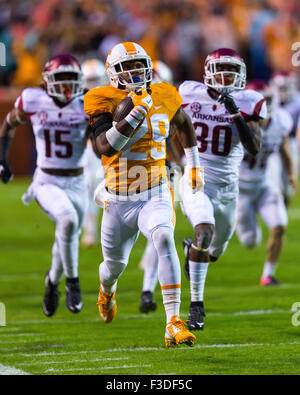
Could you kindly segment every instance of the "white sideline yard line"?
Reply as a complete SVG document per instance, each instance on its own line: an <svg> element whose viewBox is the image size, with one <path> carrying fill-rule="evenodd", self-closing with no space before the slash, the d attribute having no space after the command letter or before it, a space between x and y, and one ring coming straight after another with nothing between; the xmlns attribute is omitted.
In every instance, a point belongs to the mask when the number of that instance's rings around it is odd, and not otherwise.
<svg viewBox="0 0 300 395"><path fill-rule="evenodd" d="M30 343L34 342L38 342L46 340L45 339L44 337L43 339L38 337L37 338L31 339L25 340L27 339L21 340L23 339L15 340L16 339L8 340L0 340L0 344L12 344L10 343L17 344L26 343L30 342Z"/></svg>
<svg viewBox="0 0 300 395"><path fill-rule="evenodd" d="M229 313L210 313L206 316L213 317L220 317L245 316L271 314L290 314L294 312L290 310L278 309L269 309L265 310L261 309L263 310L244 311ZM70 321L66 320L39 320L17 321L13 321L10 323L16 325L19 324L50 324L81 324L95 322L100 322L99 318L84 321L74 320ZM159 314L145 315L139 314L141 315L133 315L126 317L118 317L119 320L144 319L152 319L164 317L166 316L163 314ZM182 316L187 316L187 314L182 314Z"/></svg>
<svg viewBox="0 0 300 395"><path fill-rule="evenodd" d="M103 367L83 368L82 368L62 369L58 370L51 368L47 370L43 371L46 373L51 372L63 372L82 371L93 371L97 370L98 371L116 369L124 369L139 368L152 367L152 365L123 365L121 366L115 366Z"/></svg>
<svg viewBox="0 0 300 395"><path fill-rule="evenodd" d="M0 365L0 376L3 375L30 375L30 374L26 372L16 368L15 367L5 366L1 364Z"/></svg>
<svg viewBox="0 0 300 395"><path fill-rule="evenodd" d="M16 334L1 334L1 331L0 333L0 340L3 337L26 337L39 336L43 336L46 334L38 334L32 333Z"/></svg>
<svg viewBox="0 0 300 395"><path fill-rule="evenodd" d="M25 274L21 276L19 275L1 275L0 280L0 282L20 281L24 281L24 279L41 279L41 276L35 273L31 273L33 274Z"/></svg>
<svg viewBox="0 0 300 395"><path fill-rule="evenodd" d="M158 351L166 351L166 347L141 347L139 348L120 348L100 350L76 351L71 352L55 353L54 352L48 353L39 353L33 354L21 353L18 355L25 357L34 357L55 356L55 357L67 355L76 355L84 353L86 354L91 353L101 353L124 352L135 352ZM253 347L273 347L295 345L300 345L300 342L290 342L286 343L256 343L234 344L222 344L200 345L195 345L197 346L183 348L179 347L174 350L178 351L190 351L194 349L211 348L230 348Z"/></svg>
<svg viewBox="0 0 300 395"><path fill-rule="evenodd" d="M127 360L130 358L128 357L120 357L118 358L99 358L93 359L87 360L89 359L79 360L57 361L34 362L18 363L17 365L18 367L23 366L46 365L63 364L66 364L71 363L69 364L78 363L89 363L93 362L110 361L114 361Z"/></svg>

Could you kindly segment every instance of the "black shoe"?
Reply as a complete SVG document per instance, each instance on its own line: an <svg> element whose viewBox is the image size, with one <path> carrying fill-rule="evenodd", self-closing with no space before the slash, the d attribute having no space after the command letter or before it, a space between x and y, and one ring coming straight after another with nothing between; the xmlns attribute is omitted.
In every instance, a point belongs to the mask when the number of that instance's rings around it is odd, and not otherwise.
<svg viewBox="0 0 300 395"><path fill-rule="evenodd" d="M189 267L189 251L191 247L193 240L190 238L185 238L182 243L184 251L185 259L184 272L188 280L190 280Z"/></svg>
<svg viewBox="0 0 300 395"><path fill-rule="evenodd" d="M204 328L204 316L205 318L204 306L203 302L192 302L190 306L190 310L187 322L188 328L195 331L198 330L203 330Z"/></svg>
<svg viewBox="0 0 300 395"><path fill-rule="evenodd" d="M83 304L81 298L80 286L78 277L73 279L67 279L66 282L66 305L69 310L74 314L78 313L82 310Z"/></svg>
<svg viewBox="0 0 300 395"><path fill-rule="evenodd" d="M141 313L149 313L149 311L155 311L157 307L155 300L153 299L153 295L151 291L144 291L141 296L140 303L140 307L139 309Z"/></svg>
<svg viewBox="0 0 300 395"><path fill-rule="evenodd" d="M210 254L209 259L211 262L216 262L218 259L218 257L215 257L211 255Z"/></svg>
<svg viewBox="0 0 300 395"><path fill-rule="evenodd" d="M59 296L58 285L54 285L51 281L49 275L49 271L46 276L45 283L46 289L44 298L43 303L43 308L44 314L48 317L50 317L54 315L58 307L59 303Z"/></svg>

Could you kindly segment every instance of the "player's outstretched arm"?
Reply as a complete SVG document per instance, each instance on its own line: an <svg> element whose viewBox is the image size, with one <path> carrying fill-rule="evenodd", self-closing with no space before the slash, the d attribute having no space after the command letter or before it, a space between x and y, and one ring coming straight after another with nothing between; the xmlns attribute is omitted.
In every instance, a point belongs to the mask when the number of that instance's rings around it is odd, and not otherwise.
<svg viewBox="0 0 300 395"><path fill-rule="evenodd" d="M251 121L247 123L240 111L240 110L236 105L234 101L233 97L228 94L222 94L218 99L219 102L222 103L230 114L239 134L241 142L246 150L252 155L255 156L260 151L261 141L261 132L259 124L257 122Z"/></svg>
<svg viewBox="0 0 300 395"><path fill-rule="evenodd" d="M9 150L16 127L21 124L25 123L27 119L25 115L21 110L17 109L12 109L7 115L0 128L0 177L3 183L8 183L13 177L11 169L8 163L8 156Z"/></svg>
<svg viewBox="0 0 300 395"><path fill-rule="evenodd" d="M288 178L288 180L294 191L296 193L298 188L297 183L297 179L294 165L291 156L289 145L289 137L285 136L282 143L280 147L280 153L282 160L283 165L286 171Z"/></svg>
<svg viewBox="0 0 300 395"><path fill-rule="evenodd" d="M189 183L194 193L200 190L204 184L203 173L200 164L199 154L197 146L196 134L192 123L190 117L186 114L182 108L179 108L171 122L171 127L175 127L177 131L177 135L180 142L184 150L186 158L189 179Z"/></svg>

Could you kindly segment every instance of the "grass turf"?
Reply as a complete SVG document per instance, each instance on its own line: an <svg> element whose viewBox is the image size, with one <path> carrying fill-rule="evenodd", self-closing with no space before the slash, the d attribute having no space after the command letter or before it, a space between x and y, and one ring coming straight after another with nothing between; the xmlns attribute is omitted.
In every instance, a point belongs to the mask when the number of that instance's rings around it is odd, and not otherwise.
<svg viewBox="0 0 300 395"><path fill-rule="evenodd" d="M22 205L20 198L30 181L17 179L8 185L0 185L0 302L5 303L7 314L7 326L0 328L0 375L1 365L33 374L117 374L179 374L190 375L213 374L300 374L300 326L293 326L291 307L296 302L300 302L299 228L300 214L300 195L295 197L289 210L289 224L277 274L283 285L275 288L262 288L258 284L262 270L267 232L263 227L264 242L258 248L248 251L233 237L225 254L218 262L211 264L208 273L205 300L207 317L205 331L196 333L197 341L193 348L182 346L172 349L165 349L164 342L165 316L159 286L155 294L158 305L157 311L148 315L140 314L138 310L143 274L138 265L145 246L145 239L141 236L133 249L129 264L119 281L117 296L118 310L115 320L107 325L100 320L96 305L98 289L98 266L101 261L101 247L80 250L80 275L84 309L79 315L72 315L65 306L64 280L60 286L61 296L58 313L51 319L44 317L41 306L44 292L44 278L51 261L51 247L54 240L54 225L34 202L27 208ZM192 235L191 227L178 208L175 237L180 260L184 262L181 240ZM186 319L190 300L188 283L182 273L182 293L181 316Z"/></svg>

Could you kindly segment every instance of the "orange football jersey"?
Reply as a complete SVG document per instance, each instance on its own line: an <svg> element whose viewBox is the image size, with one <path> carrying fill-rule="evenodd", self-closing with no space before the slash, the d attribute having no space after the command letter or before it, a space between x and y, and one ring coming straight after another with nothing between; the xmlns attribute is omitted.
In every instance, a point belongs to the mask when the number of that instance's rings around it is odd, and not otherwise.
<svg viewBox="0 0 300 395"><path fill-rule="evenodd" d="M102 163L106 176L106 185L108 189L115 193L128 194L142 191L158 185L162 177L166 178L166 169L165 165L166 151L166 139L169 134L170 122L181 105L182 100L175 87L165 82L151 85L152 93L153 106L142 124L122 150L110 158L102 154ZM110 86L108 87L101 87L90 90L85 96L84 101L84 111L90 118L91 125L93 125L93 118L102 113L109 112L113 115L118 104L129 94L125 91Z"/></svg>

